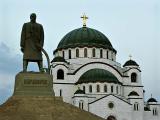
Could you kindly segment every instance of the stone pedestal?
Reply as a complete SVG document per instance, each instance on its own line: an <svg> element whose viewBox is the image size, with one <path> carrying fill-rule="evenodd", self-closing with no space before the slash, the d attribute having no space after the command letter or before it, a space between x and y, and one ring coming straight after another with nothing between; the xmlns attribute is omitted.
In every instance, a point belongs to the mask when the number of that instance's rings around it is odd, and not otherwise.
<svg viewBox="0 0 160 120"><path fill-rule="evenodd" d="M26 96L24 95L33 96L54 96L53 85L53 79L52 75L46 74L48 73L32 72L21 72L16 75L15 82L14 94L12 95L21 95Z"/></svg>

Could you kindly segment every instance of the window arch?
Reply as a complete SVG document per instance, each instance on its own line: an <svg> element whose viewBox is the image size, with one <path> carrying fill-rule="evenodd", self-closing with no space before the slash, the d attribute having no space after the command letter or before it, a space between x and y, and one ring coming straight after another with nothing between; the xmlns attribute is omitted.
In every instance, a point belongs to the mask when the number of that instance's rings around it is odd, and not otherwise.
<svg viewBox="0 0 160 120"><path fill-rule="evenodd" d="M79 57L79 49L76 49L76 57Z"/></svg>
<svg viewBox="0 0 160 120"><path fill-rule="evenodd" d="M132 73L131 76L131 82L135 83L136 81L137 83L137 74L136 73Z"/></svg>
<svg viewBox="0 0 160 120"><path fill-rule="evenodd" d="M139 111L139 104L136 102L134 105L134 111Z"/></svg>
<svg viewBox="0 0 160 120"><path fill-rule="evenodd" d="M113 89L115 88L112 86L111 87L111 93L115 92L114 91Z"/></svg>
<svg viewBox="0 0 160 120"><path fill-rule="evenodd" d="M92 93L92 85L89 85L89 92Z"/></svg>
<svg viewBox="0 0 160 120"><path fill-rule="evenodd" d="M106 57L108 60L108 51L107 49Z"/></svg>
<svg viewBox="0 0 160 120"><path fill-rule="evenodd" d="M79 102L79 108L83 110L84 106L84 102L85 101L81 100Z"/></svg>
<svg viewBox="0 0 160 120"><path fill-rule="evenodd" d="M84 57L87 57L88 56L87 49L86 47L84 50Z"/></svg>
<svg viewBox="0 0 160 120"><path fill-rule="evenodd" d="M159 115L158 114L157 108L153 108L153 115L155 116Z"/></svg>
<svg viewBox="0 0 160 120"><path fill-rule="evenodd" d="M118 95L119 92L118 85L116 88L116 92Z"/></svg>
<svg viewBox="0 0 160 120"><path fill-rule="evenodd" d="M60 89L60 96L62 96L62 89Z"/></svg>
<svg viewBox="0 0 160 120"><path fill-rule="evenodd" d="M62 53L62 57L65 58L65 54L63 50Z"/></svg>
<svg viewBox="0 0 160 120"><path fill-rule="evenodd" d="M107 92L107 85L104 85L104 92Z"/></svg>
<svg viewBox="0 0 160 120"><path fill-rule="evenodd" d="M116 120L116 118L115 117L111 115L111 116L108 117L107 120Z"/></svg>
<svg viewBox="0 0 160 120"><path fill-rule="evenodd" d="M64 79L64 71L61 69L60 68L57 72L57 79Z"/></svg>
<svg viewBox="0 0 160 120"><path fill-rule="evenodd" d="M95 57L96 55L96 49L94 47L92 50L92 57Z"/></svg>
<svg viewBox="0 0 160 120"><path fill-rule="evenodd" d="M100 49L100 58L103 58L103 51L104 50Z"/></svg>
<svg viewBox="0 0 160 120"><path fill-rule="evenodd" d="M70 49L68 53L69 57L68 55L69 59L71 59L71 51Z"/></svg>
<svg viewBox="0 0 160 120"><path fill-rule="evenodd" d="M83 90L85 93L85 86L83 86Z"/></svg>
<svg viewBox="0 0 160 120"><path fill-rule="evenodd" d="M100 87L101 86L97 85L97 92L100 92Z"/></svg>

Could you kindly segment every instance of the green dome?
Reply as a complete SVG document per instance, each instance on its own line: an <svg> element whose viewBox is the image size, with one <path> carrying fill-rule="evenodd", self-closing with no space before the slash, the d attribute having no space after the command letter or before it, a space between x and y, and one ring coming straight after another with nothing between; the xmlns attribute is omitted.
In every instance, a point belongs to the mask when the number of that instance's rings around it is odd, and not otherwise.
<svg viewBox="0 0 160 120"><path fill-rule="evenodd" d="M104 82L113 83L120 83L121 84L118 80L113 74L106 70L102 69L92 69L88 71L83 74L80 78L76 84L87 83Z"/></svg>
<svg viewBox="0 0 160 120"><path fill-rule="evenodd" d="M55 51L62 49L72 48L79 47L95 47L109 49L114 51L115 53L116 51L112 46L112 45L107 37L102 33L97 30L91 28L85 27L81 27L83 28L79 28L72 31L65 35L62 39L58 45L57 49Z"/></svg>
<svg viewBox="0 0 160 120"><path fill-rule="evenodd" d="M66 62L66 63L68 62L64 60L66 59L62 58L64 57L58 56L54 58L51 62L51 63L54 62Z"/></svg>
<svg viewBox="0 0 160 120"><path fill-rule="evenodd" d="M85 92L83 90L79 89L73 94L85 94Z"/></svg>
<svg viewBox="0 0 160 120"><path fill-rule="evenodd" d="M128 60L123 66L123 67L130 66L140 66L133 60Z"/></svg>

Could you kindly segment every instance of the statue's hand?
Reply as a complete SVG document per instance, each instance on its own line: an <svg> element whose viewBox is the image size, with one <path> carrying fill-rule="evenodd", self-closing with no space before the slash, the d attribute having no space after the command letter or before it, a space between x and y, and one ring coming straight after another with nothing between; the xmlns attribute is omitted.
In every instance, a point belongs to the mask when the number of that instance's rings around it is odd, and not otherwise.
<svg viewBox="0 0 160 120"><path fill-rule="evenodd" d="M24 52L24 48L21 48L21 51Z"/></svg>
<svg viewBox="0 0 160 120"><path fill-rule="evenodd" d="M36 44L39 51L40 50L42 49L40 44Z"/></svg>

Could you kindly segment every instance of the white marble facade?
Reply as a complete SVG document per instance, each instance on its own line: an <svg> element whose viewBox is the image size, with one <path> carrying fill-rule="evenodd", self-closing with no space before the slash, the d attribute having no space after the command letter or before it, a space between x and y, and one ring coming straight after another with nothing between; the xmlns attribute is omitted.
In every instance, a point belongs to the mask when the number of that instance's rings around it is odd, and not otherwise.
<svg viewBox="0 0 160 120"><path fill-rule="evenodd" d="M122 66L116 60L116 52L110 49L93 46L80 46L82 47L75 46L77 47L57 49L54 53L55 56L52 62L51 67L51 74L53 74L53 88L56 96L62 96L64 101L78 107L83 110L88 111L99 116L108 120L160 120L160 104L154 98L150 98L146 103L144 97L144 92L142 83L141 78L141 73L140 66L133 60L128 60L126 65ZM83 78L80 83L78 82L84 74L88 71L95 69L101 69L107 71L116 77L118 81L118 83L108 80L102 82L100 79L93 82L92 81L83 82Z"/></svg>

